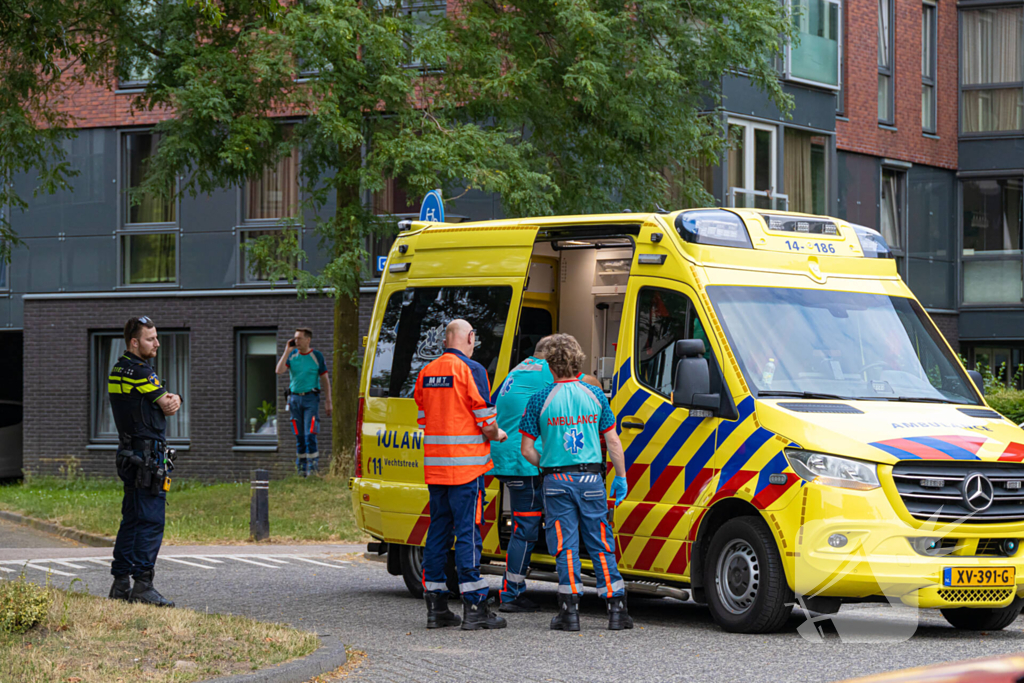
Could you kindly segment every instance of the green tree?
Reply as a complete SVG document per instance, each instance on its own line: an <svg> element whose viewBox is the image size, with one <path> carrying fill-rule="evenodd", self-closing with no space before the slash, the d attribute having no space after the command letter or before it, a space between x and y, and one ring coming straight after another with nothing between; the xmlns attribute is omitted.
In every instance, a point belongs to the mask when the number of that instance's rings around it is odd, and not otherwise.
<svg viewBox="0 0 1024 683"><path fill-rule="evenodd" d="M256 241L248 255L261 271L297 283L301 292L318 289L335 297L334 410L333 423L335 472L349 473L354 443L359 372L358 289L365 270L364 239L392 228L368 210L362 195L382 188L385 178L400 178L414 196L436 186L455 193L471 188L500 193L507 213L521 215L654 208L673 188L702 204L709 199L690 169L693 158L714 163L725 142L718 83L724 72L740 68L782 108L788 107L773 65L792 26L776 0L663 0L616 4L606 0L530 0L512 6L488 0L467 0L455 16L429 21L412 17L400 0L308 0L282 5L264 0L225 0L217 3L185 4L168 0L148 3L133 29L148 40L122 41L121 59L145 59L150 82L136 102L139 108L168 110L172 116L157 127L162 138L142 191L162 194L176 184L191 195L246 182L296 146L300 148L304 209L315 214L320 246L332 259L316 276L295 267L302 254L293 230ZM279 125L289 114L299 119L293 128Z"/></svg>

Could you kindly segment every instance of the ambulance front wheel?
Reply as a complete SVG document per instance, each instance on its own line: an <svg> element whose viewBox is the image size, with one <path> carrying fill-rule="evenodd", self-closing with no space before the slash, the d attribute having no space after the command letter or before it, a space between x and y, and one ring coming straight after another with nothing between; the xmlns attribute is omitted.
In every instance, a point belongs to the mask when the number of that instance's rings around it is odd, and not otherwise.
<svg viewBox="0 0 1024 683"><path fill-rule="evenodd" d="M423 579L422 566L423 548L419 546L399 545L400 550L401 566L403 579L410 594L415 598L422 599L423 595ZM460 596L458 581L458 577L454 562L454 551L449 551L446 567L446 583L451 594L456 597Z"/></svg>
<svg viewBox="0 0 1024 683"><path fill-rule="evenodd" d="M793 595L786 582L782 561L772 533L760 517L747 516L730 520L721 526L712 537L706 558L704 573L708 606L716 623L726 631L740 633L765 633L777 631L785 624L792 610Z"/></svg>

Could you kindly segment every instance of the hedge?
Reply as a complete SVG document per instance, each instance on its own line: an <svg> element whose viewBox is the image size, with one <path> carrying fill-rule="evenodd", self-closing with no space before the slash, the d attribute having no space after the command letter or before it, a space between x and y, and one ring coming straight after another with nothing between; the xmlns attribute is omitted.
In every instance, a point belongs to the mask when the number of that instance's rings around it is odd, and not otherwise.
<svg viewBox="0 0 1024 683"><path fill-rule="evenodd" d="M1002 388L984 396L990 406L1016 424L1024 423L1024 391Z"/></svg>

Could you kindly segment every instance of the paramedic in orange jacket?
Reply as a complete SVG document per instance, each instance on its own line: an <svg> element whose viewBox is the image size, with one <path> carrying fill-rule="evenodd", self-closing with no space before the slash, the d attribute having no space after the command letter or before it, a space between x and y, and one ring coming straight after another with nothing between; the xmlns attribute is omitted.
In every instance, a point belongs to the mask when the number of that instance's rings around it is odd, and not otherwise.
<svg viewBox="0 0 1024 683"><path fill-rule="evenodd" d="M475 332L466 320L456 319L446 326L444 353L421 370L417 378L414 397L419 409L418 424L424 431L424 473L429 492L430 521L423 555L423 584L428 613L427 628L461 625L462 630L496 629L506 627L505 620L490 610L487 599L489 585L480 575L482 541L479 526L482 522L484 495L484 473L491 471L490 441L504 441L508 436L496 425L496 410L491 401L487 374L483 366L471 359L476 340ZM455 560L463 606L463 620L448 609L445 563L455 537Z"/></svg>

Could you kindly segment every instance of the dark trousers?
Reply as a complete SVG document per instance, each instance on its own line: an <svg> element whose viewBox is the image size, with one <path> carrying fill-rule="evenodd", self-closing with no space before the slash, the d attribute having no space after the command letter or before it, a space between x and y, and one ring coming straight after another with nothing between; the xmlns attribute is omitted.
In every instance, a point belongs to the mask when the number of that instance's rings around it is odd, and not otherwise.
<svg viewBox="0 0 1024 683"><path fill-rule="evenodd" d="M538 539L541 526L543 503L542 476L524 477L510 477L500 476L499 478L508 488L513 525L513 531L508 546L505 571L500 597L502 602L513 602L526 588L526 573L529 566L534 546Z"/></svg>
<svg viewBox="0 0 1024 683"><path fill-rule="evenodd" d="M426 538L422 565L424 591L429 592L447 592L445 568L448 551L455 542L455 562L458 573L461 596L476 604L483 602L488 596L488 582L480 577L480 564L482 549L482 539L479 526L482 522L484 491L484 477L479 477L462 485L428 485L430 521Z"/></svg>
<svg viewBox="0 0 1024 683"><path fill-rule="evenodd" d="M111 570L112 575L119 576L130 574L137 578L142 574L153 570L162 541L165 522L166 493L162 491L155 494L134 487L134 467L128 467L125 472L119 473L125 484L122 505L122 519L115 542Z"/></svg>

